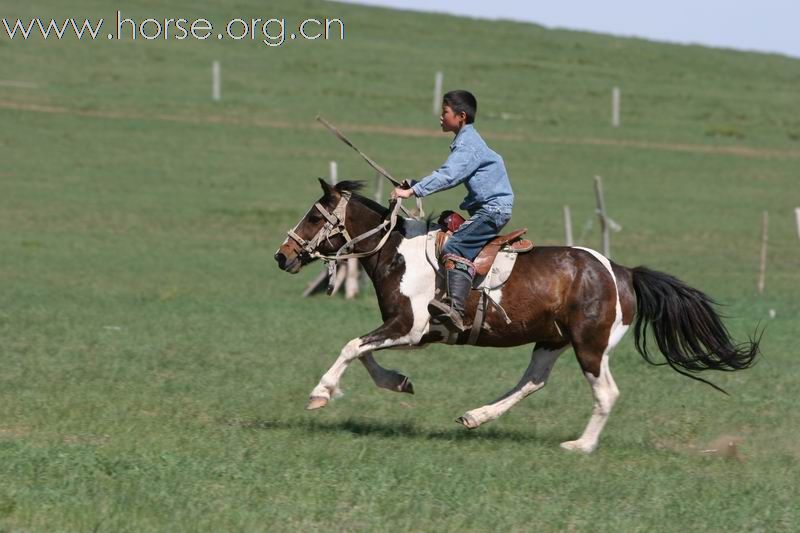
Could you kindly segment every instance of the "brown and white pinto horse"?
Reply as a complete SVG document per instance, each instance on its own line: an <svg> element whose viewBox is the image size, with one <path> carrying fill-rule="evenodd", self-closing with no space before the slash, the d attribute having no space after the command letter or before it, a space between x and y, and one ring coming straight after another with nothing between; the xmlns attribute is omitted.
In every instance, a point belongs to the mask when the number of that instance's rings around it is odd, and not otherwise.
<svg viewBox="0 0 800 533"><path fill-rule="evenodd" d="M504 347L535 343L529 366L517 385L494 402L467 412L457 420L471 430L502 415L519 401L543 387L558 356L571 344L594 396L594 410L582 435L576 440L562 443L562 448L592 453L619 393L609 368L609 355L633 322L636 348L649 363L667 364L682 374L703 381L684 372L708 369L735 370L750 367L759 351L757 338L736 346L706 295L669 275L640 267L631 269L615 264L593 250L575 247L538 247L518 257L508 282L491 294L502 305L511 320L509 324L493 307L487 313L485 325L477 341L477 346ZM442 335L430 328L427 304L433 298L438 267L426 258L427 233L432 230L426 221L398 218L393 226L387 225L388 209L355 193L360 186L357 182L342 182L333 187L320 179L324 195L297 224L274 256L280 268L294 274L317 257L332 257L350 240L357 243L347 252L355 252L374 285L384 323L371 332L349 341L311 393L308 409L322 408L339 393L339 381L350 363L360 359L377 386L394 391L413 393L411 382L403 374L380 367L372 352L390 348L417 347L443 340ZM666 363L652 362L646 343L648 325ZM479 296L475 290L467 303L466 316L473 317ZM456 344L466 344L468 333L459 336ZM377 227L382 229L358 239Z"/></svg>

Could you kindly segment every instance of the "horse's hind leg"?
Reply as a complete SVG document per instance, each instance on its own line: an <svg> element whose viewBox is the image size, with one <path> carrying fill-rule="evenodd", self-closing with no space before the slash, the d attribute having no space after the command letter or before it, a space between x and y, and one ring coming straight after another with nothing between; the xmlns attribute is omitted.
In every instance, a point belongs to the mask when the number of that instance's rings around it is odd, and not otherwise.
<svg viewBox="0 0 800 533"><path fill-rule="evenodd" d="M607 421L609 415L619 395L619 391L609 369L609 354L627 330L627 326L618 323L613 327L607 343L604 347L595 342L574 342L576 356L585 376L591 387L594 399L593 411L589 421L583 433L579 439L561 443L561 447L565 449L590 453L596 449L600 435Z"/></svg>
<svg viewBox="0 0 800 533"><path fill-rule="evenodd" d="M476 409L469 411L456 420L469 429L474 429L486 422L494 419L502 415L517 403L529 395L543 388L558 356L563 352L567 345L552 345L540 343L534 347L529 365L518 384L512 389L492 403Z"/></svg>
<svg viewBox="0 0 800 533"><path fill-rule="evenodd" d="M379 365L370 351L360 356L360 360L377 386L392 391L414 394L414 389L412 384L408 377L393 370L386 369Z"/></svg>

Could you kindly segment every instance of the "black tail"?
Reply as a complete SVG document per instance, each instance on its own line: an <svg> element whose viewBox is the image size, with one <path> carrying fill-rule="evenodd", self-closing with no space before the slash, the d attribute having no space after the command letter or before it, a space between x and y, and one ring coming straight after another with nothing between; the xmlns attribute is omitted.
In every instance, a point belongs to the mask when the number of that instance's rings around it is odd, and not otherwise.
<svg viewBox="0 0 800 533"><path fill-rule="evenodd" d="M650 325L660 352L665 356L667 364L680 373L694 379L708 384L720 391L727 394L724 390L706 380L680 370L697 371L709 369L732 371L750 367L759 353L759 334L744 343L734 344L729 333L713 307L716 303L702 292L687 285L675 277L640 266L632 269L633 286L637 299L637 315L634 331L636 348L646 361L654 365L665 364L654 362L647 348L647 330Z"/></svg>

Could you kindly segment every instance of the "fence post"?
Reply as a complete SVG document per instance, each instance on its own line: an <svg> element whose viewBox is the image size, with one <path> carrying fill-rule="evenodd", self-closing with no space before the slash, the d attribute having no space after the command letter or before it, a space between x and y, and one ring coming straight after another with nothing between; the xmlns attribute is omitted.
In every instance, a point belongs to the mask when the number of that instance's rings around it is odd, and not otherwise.
<svg viewBox="0 0 800 533"><path fill-rule="evenodd" d="M374 199L377 203L382 204L383 202L383 182L384 178L380 173L376 173L376 181L375 188Z"/></svg>
<svg viewBox="0 0 800 533"><path fill-rule="evenodd" d="M573 236L571 214L570 208L567 204L563 206L564 218L566 245L571 246L574 246Z"/></svg>
<svg viewBox="0 0 800 533"><path fill-rule="evenodd" d="M612 127L620 127L620 109L621 99L620 88L615 86L612 90Z"/></svg>
<svg viewBox="0 0 800 533"><path fill-rule="evenodd" d="M602 239L602 245L603 255L610 259L610 235L604 201L602 182L602 178L599 176L595 176L595 187L597 211L601 227Z"/></svg>
<svg viewBox="0 0 800 533"><path fill-rule="evenodd" d="M435 79L433 101L433 115L438 116L441 112L442 87L443 81L443 74L441 71L437 71L435 75Z"/></svg>
<svg viewBox="0 0 800 533"><path fill-rule="evenodd" d="M798 208L795 208L795 213L797 229L798 237L800 240L800 207L796 207Z"/></svg>
<svg viewBox="0 0 800 533"><path fill-rule="evenodd" d="M352 258L345 261L339 262L339 266L345 268L340 268L336 280L334 280L334 288L332 294L336 294L343 282L345 286L345 295L346 299L353 299L359 293L359 263L357 258ZM336 161L330 161L329 168L329 174L332 185L338 184L338 165Z"/></svg>
<svg viewBox="0 0 800 533"><path fill-rule="evenodd" d="M764 211L762 221L762 238L760 260L760 265L758 283L758 291L759 295L763 294L765 283L765 277L767 258L768 236L768 211Z"/></svg>
<svg viewBox="0 0 800 533"><path fill-rule="evenodd" d="M347 260L347 275L345 287L345 295L346 299L351 299L355 298L359 291L359 262L357 258L351 258Z"/></svg>
<svg viewBox="0 0 800 533"><path fill-rule="evenodd" d="M329 175L332 185L336 185L338 182L338 166L336 161L330 161L329 166Z"/></svg>
<svg viewBox="0 0 800 533"><path fill-rule="evenodd" d="M346 280L347 274L346 268L338 268L335 279L333 284L333 288L331 294L332 297L337 294L339 290Z"/></svg>
<svg viewBox="0 0 800 533"><path fill-rule="evenodd" d="M358 259L338 262L338 266L336 279L332 281L334 285L332 295L336 294L343 283L347 280L345 287L346 298L353 298L358 291ZM303 293L303 298L326 290L328 283L328 271L326 266L321 273L308 284ZM329 178L332 185L336 185L338 181L338 166L336 161L329 161ZM356 277L355 287L354 288L350 279L351 275ZM353 270L352 275L350 270Z"/></svg>
<svg viewBox="0 0 800 533"><path fill-rule="evenodd" d="M212 97L213 101L221 101L221 66L219 61L215 60L212 64Z"/></svg>

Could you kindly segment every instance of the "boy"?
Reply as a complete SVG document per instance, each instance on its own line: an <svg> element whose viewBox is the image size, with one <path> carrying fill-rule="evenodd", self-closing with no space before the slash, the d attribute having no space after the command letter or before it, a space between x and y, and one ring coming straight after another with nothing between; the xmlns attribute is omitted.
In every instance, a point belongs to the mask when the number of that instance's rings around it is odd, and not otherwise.
<svg viewBox="0 0 800 533"><path fill-rule="evenodd" d="M462 224L446 243L442 251L442 265L446 274L446 294L441 301L433 299L428 306L431 316L462 332L467 330L464 324L464 307L475 273L473 262L484 245L496 236L511 217L514 197L502 158L488 147L473 126L477 109L476 99L469 91L457 90L444 94L440 122L442 131L455 133L455 137L450 146L451 153L443 165L427 177L413 183L411 188L394 188L392 198L421 197L465 183L468 193L459 207L468 211L471 217Z"/></svg>

